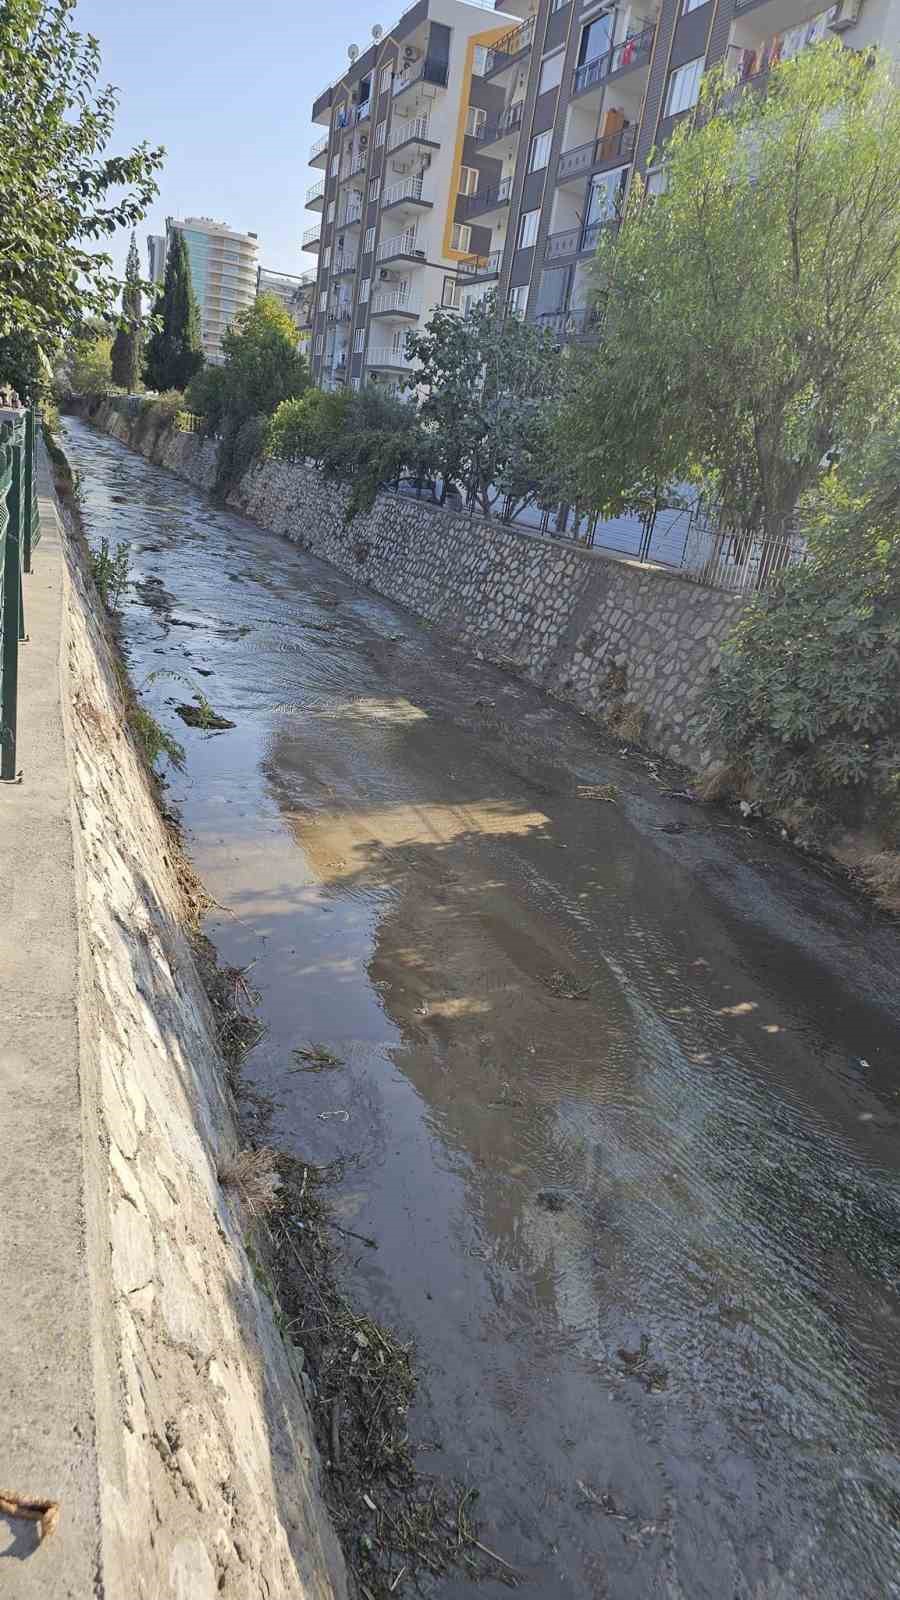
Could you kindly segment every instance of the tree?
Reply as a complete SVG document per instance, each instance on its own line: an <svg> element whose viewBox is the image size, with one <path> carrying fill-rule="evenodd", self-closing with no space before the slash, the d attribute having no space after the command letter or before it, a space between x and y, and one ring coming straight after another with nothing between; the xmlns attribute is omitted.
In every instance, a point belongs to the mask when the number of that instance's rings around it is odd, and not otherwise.
<svg viewBox="0 0 900 1600"><path fill-rule="evenodd" d="M144 374L147 386L160 392L172 389L183 390L194 375L203 366L203 354L200 342L199 313L192 287L189 257L182 232L174 229L168 251L164 283L153 310L157 326L146 345Z"/></svg>
<svg viewBox="0 0 900 1600"><path fill-rule="evenodd" d="M900 97L885 60L830 43L813 47L771 69L765 97L739 89L722 68L705 79L696 119L681 123L665 150L665 191L649 200L636 186L620 233L603 238L593 270L603 330L597 348L572 363L572 379L558 434L586 500L611 513L663 485L700 478L713 488L734 525L780 533L819 471L826 451L855 449L896 404L900 359Z"/></svg>
<svg viewBox="0 0 900 1600"><path fill-rule="evenodd" d="M87 329L70 341L67 350L62 374L64 386L69 393L76 395L101 395L107 392L112 382L111 359L113 340L110 334L95 327Z"/></svg>
<svg viewBox="0 0 900 1600"><path fill-rule="evenodd" d="M547 455L545 430L559 386L560 356L551 334L513 316L500 314L492 295L471 307L465 316L442 308L434 311L423 332L407 337L407 354L420 364L406 382L420 394L419 418L431 437L433 462L442 484L440 496L442 504L453 486L459 484L487 516L500 497L512 500L511 512L541 495L543 468Z"/></svg>
<svg viewBox="0 0 900 1600"><path fill-rule="evenodd" d="M141 293L140 264L135 235L133 232L126 264L125 281L122 294L122 315L112 347L112 377L115 384L131 393L136 389L140 380L141 352Z"/></svg>
<svg viewBox="0 0 900 1600"><path fill-rule="evenodd" d="M23 401L35 401L48 385L50 370L39 345L33 335L22 333L14 333L0 338L0 384L12 385Z"/></svg>
<svg viewBox="0 0 900 1600"><path fill-rule="evenodd" d="M68 329L84 316L105 314L118 290L109 255L88 246L142 220L158 189L153 175L162 165L163 151L142 144L124 157L106 155L118 106L113 88L96 89L100 60L97 39L74 31L69 22L76 0L4 0L0 7L0 191L2 198L2 250L0 254L0 335L28 334L50 355Z"/></svg>
<svg viewBox="0 0 900 1600"><path fill-rule="evenodd" d="M252 415L271 415L282 401L298 397L309 385L308 365L298 348L298 331L290 315L277 297L267 294L258 295L253 305L240 312L223 336L226 409L229 415L242 419Z"/></svg>

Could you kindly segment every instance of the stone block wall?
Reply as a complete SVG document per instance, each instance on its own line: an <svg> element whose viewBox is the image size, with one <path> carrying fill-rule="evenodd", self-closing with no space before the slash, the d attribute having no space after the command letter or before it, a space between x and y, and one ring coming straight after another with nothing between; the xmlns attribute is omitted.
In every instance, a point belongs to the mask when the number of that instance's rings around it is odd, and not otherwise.
<svg viewBox="0 0 900 1600"><path fill-rule="evenodd" d="M746 603L743 597L704 588L674 572L387 494L380 496L371 512L345 524L346 495L306 464L266 461L253 467L229 497L229 503L263 527L276 532L467 643L477 653L514 670L587 715L687 766L705 766L710 758L703 730L702 695L722 645ZM140 439L131 420L103 409L94 420L153 460L206 489L214 481L214 444L168 430Z"/></svg>

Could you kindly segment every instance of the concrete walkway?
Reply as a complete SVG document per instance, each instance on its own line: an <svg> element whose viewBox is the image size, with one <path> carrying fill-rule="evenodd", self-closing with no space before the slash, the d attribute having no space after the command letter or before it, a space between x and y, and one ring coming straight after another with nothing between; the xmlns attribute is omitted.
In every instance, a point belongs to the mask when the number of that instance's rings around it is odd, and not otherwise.
<svg viewBox="0 0 900 1600"><path fill-rule="evenodd" d="M42 535L23 588L28 642L20 646L17 782L0 788L0 1493L57 1500L61 1508L58 1530L39 1546L34 1523L0 1515L0 1592L5 1600L57 1600L92 1595L99 1570L99 1502L94 1441L94 1383L91 1360L90 1299L85 1241L82 1120L78 1060L78 945L71 806L61 700L61 651L64 589L63 535L42 442L37 466Z"/></svg>

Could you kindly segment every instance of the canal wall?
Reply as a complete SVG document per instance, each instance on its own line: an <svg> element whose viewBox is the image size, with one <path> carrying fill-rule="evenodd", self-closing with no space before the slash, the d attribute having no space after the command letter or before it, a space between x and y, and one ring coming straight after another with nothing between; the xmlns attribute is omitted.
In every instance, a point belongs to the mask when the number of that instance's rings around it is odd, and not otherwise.
<svg viewBox="0 0 900 1600"><path fill-rule="evenodd" d="M56 659L20 702L23 781L4 793L4 837L17 842L13 903L4 908L4 931L15 934L27 957L11 1019L10 1115L0 1180L6 1306L10 1316L2 1382L5 1491L59 1502L59 1526L38 1545L33 1523L11 1518L15 1545L0 1584L7 1599L92 1594L114 1600L241 1600L261 1595L310 1600L347 1600L344 1562L322 1498L320 1468L297 1354L278 1329L263 1274L247 1247L253 1220L217 1175L240 1147L214 1021L189 935L192 881L129 732L122 677L76 535L64 532L45 473L46 534L38 548L33 589L49 594L47 615L33 603L30 626L42 625ZM3 986L14 957L1 946Z"/></svg>
<svg viewBox="0 0 900 1600"><path fill-rule="evenodd" d="M672 571L387 494L378 497L372 511L345 523L346 494L308 466L271 460L254 465L229 496L229 505L469 644L474 651L513 670L627 739L638 740L677 762L702 768L710 762L701 700L722 645L746 603L742 597L703 588ZM157 431L104 405L93 418L95 423L198 486L208 489L215 475L215 443L167 429Z"/></svg>

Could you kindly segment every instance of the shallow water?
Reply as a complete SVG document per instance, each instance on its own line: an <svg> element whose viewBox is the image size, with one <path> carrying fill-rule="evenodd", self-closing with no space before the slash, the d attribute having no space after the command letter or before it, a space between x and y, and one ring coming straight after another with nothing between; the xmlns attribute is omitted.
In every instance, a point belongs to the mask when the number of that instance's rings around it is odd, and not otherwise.
<svg viewBox="0 0 900 1600"><path fill-rule="evenodd" d="M277 1100L274 1138L312 1161L347 1160L337 1205L345 1225L378 1239L379 1250L346 1257L353 1294L418 1346L422 1379L414 1426L423 1465L479 1485L484 1540L518 1570L526 1600L739 1600L900 1596L900 1181L897 1166L900 1049L899 930L777 844L663 794L663 768L623 756L586 722L436 636L404 613L70 418L66 446L83 475L88 536L130 542L132 586L124 606L124 634L135 682L187 751L186 771L169 775L195 863L220 907L207 929L225 962L251 966L267 1033L248 1061L250 1080ZM184 727L172 710L199 689L237 728L215 735ZM291 1052L321 1043L344 1064L309 1072ZM455 1600L474 1591L450 1577L434 1593ZM612 781L616 803L595 795Z"/></svg>

